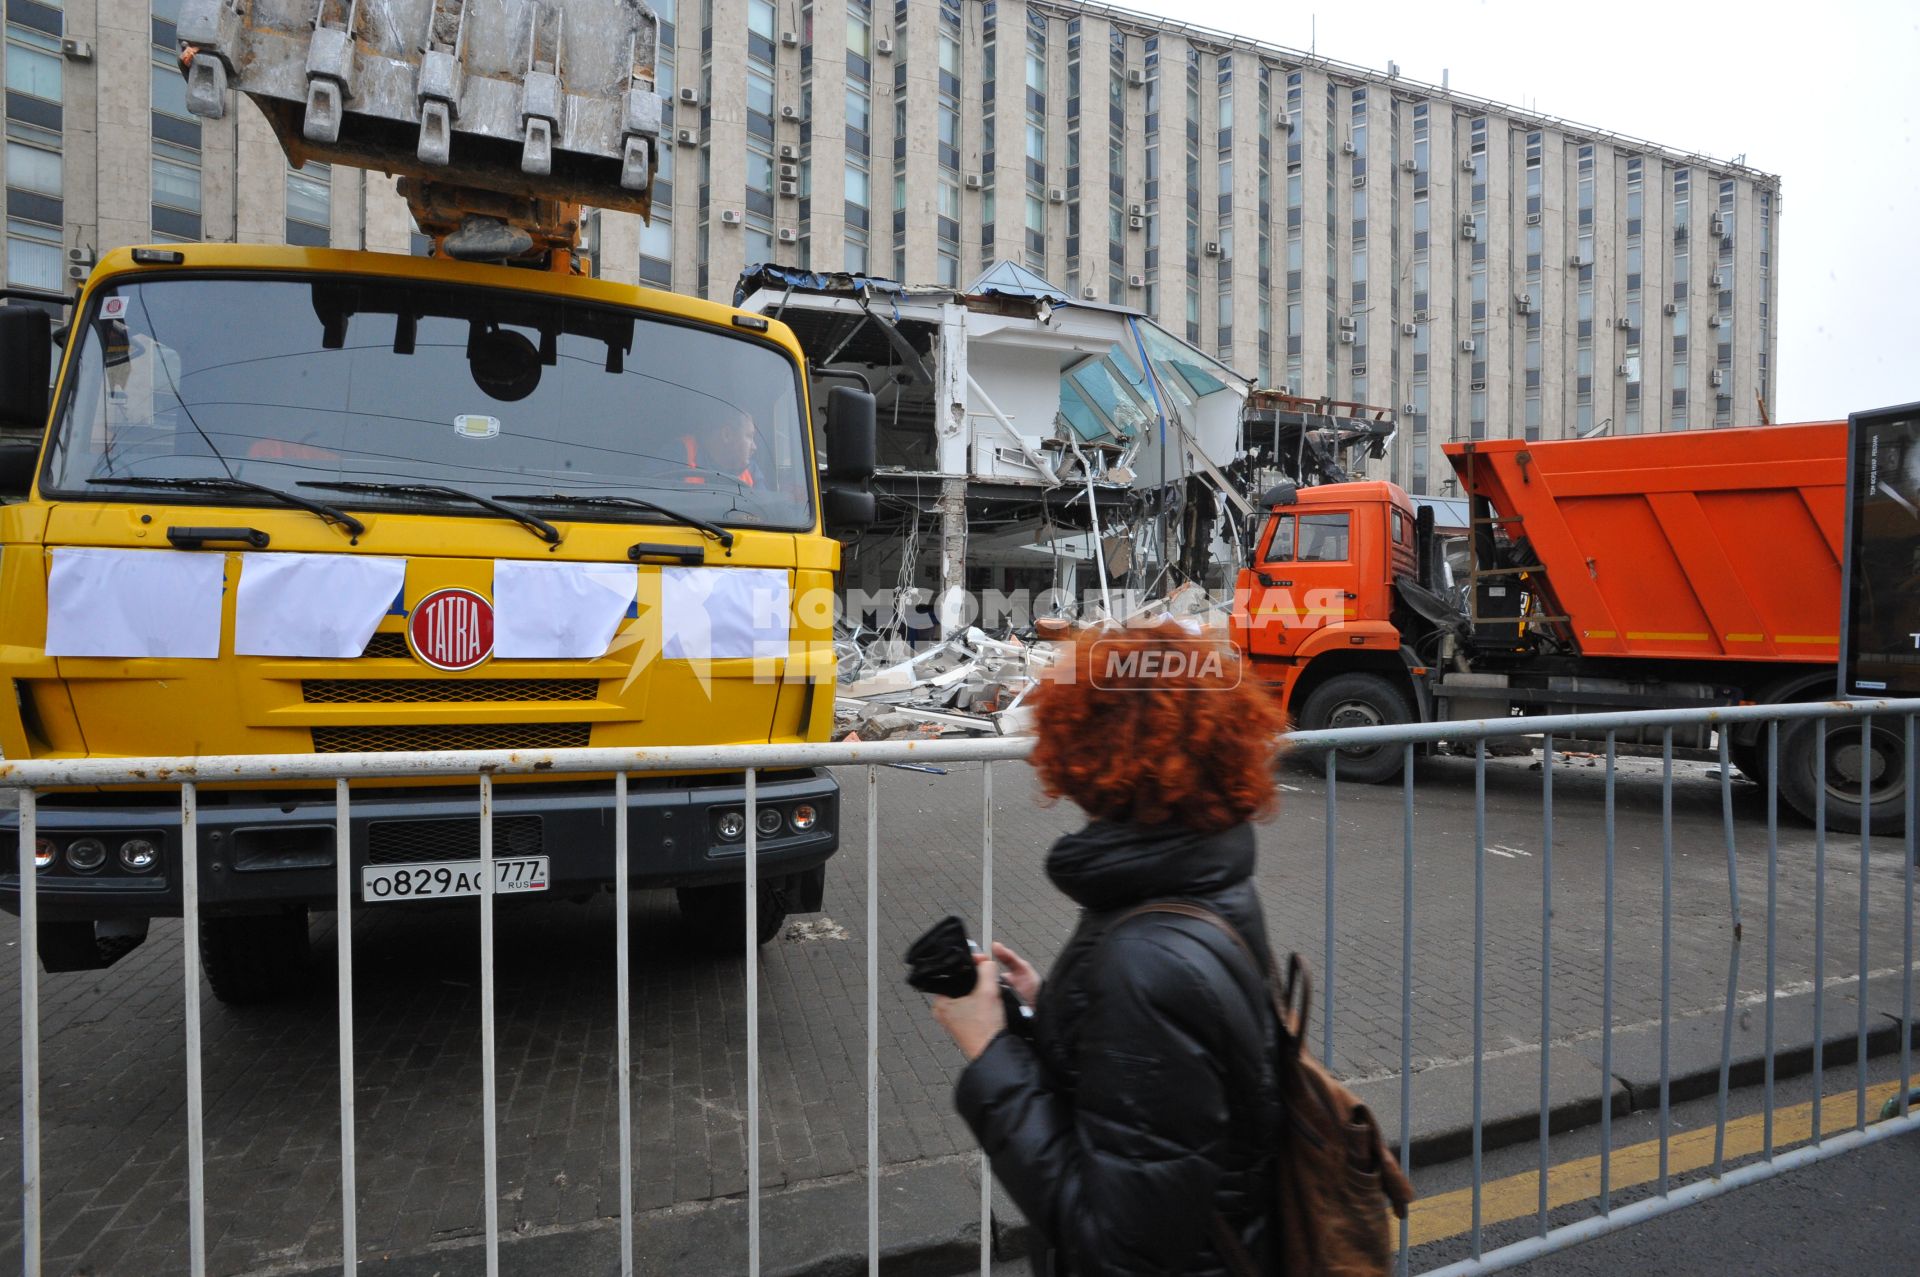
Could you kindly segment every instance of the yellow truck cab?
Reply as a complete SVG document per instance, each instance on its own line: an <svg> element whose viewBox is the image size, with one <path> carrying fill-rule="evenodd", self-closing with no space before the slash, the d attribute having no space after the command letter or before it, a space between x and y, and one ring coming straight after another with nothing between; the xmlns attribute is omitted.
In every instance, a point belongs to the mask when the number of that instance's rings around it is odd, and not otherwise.
<svg viewBox="0 0 1920 1277"><path fill-rule="evenodd" d="M824 427L836 464L823 518L802 354L784 325L716 304L558 271L356 252L226 245L161 245L106 254L74 304L48 391L49 317L40 309L0 307L0 424L35 431L0 458L0 752L9 760L825 741L832 722L831 592L840 549L825 525L858 526L871 512L872 398L852 389L831 394ZM334 793L324 786L205 786L198 799L204 966L217 995L232 1002L269 998L299 983L309 911L332 902ZM177 791L44 793L36 843L41 956L49 971L106 966L141 941L150 918L181 915ZM636 887L676 887L689 922L721 947L735 942L744 918L744 788L737 774L633 778L627 812ZM444 869L478 856L476 791L391 780L356 783L350 836L355 884L370 905L447 894ZM608 784L532 777L499 781L495 854L556 896L581 896L611 885L614 841ZM837 786L825 772L768 772L759 782L762 943L790 910L817 910L838 830ZM17 821L0 822L0 865L17 865ZM18 911L19 880L0 874L0 907Z"/></svg>

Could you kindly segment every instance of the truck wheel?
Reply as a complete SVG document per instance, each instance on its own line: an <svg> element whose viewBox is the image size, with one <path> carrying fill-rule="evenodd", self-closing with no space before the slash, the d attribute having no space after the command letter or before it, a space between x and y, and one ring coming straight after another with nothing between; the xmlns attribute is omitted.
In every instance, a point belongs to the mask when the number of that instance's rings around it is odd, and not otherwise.
<svg viewBox="0 0 1920 1277"><path fill-rule="evenodd" d="M201 967L217 999L229 1005L254 1005L296 996L306 989L309 957L308 916L304 907L271 914L203 919L200 925Z"/></svg>
<svg viewBox="0 0 1920 1277"><path fill-rule="evenodd" d="M745 923L745 883L675 888L684 926L695 941L710 952L720 955L740 952ZM764 946L780 934L786 918L786 894L778 884L763 883L758 887L757 944Z"/></svg>
<svg viewBox="0 0 1920 1277"><path fill-rule="evenodd" d="M1301 708L1299 726L1306 730L1392 725L1410 722L1412 714L1404 694L1385 678L1364 672L1336 675L1312 691ZM1404 753L1402 744L1386 744L1369 747L1340 749L1338 756L1336 778L1365 783L1384 783L1400 776ZM1318 754L1311 760L1317 772L1324 766L1324 756Z"/></svg>
<svg viewBox="0 0 1920 1277"><path fill-rule="evenodd" d="M1863 750L1858 720L1808 720L1782 728L1779 769L1780 793L1785 802L1809 821L1814 820L1819 790L1826 787L1826 826L1836 831L1858 832L1862 825L1861 785L1865 778L1873 832L1891 836L1904 827L1905 779L1908 769L1901 721L1873 719L1867 747ZM1823 725L1826 732L1825 776L1816 774L1816 733Z"/></svg>

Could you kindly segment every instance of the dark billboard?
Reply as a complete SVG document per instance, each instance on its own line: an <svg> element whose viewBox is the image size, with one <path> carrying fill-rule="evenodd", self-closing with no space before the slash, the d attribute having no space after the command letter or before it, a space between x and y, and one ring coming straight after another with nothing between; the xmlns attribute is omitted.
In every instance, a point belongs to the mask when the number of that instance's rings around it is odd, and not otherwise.
<svg viewBox="0 0 1920 1277"><path fill-rule="evenodd" d="M1850 417L1845 581L1846 613L1841 634L1841 696L1920 696L1920 403L1854 414Z"/></svg>

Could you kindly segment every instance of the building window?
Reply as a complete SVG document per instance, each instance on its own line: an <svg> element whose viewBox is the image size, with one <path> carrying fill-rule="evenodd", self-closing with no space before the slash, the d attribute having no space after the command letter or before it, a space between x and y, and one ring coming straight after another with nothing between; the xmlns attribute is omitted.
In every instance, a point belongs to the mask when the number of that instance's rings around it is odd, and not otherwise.
<svg viewBox="0 0 1920 1277"><path fill-rule="evenodd" d="M156 240L194 240L202 237L201 174L201 130L198 120L187 111L184 79L178 67L176 39L172 21L156 14L152 23L154 43L150 68L152 145L151 168L151 226Z"/></svg>
<svg viewBox="0 0 1920 1277"><path fill-rule="evenodd" d="M285 207L285 237L288 244L324 247L330 243L330 220L331 172L329 164L310 163L299 169L289 169L286 178Z"/></svg>

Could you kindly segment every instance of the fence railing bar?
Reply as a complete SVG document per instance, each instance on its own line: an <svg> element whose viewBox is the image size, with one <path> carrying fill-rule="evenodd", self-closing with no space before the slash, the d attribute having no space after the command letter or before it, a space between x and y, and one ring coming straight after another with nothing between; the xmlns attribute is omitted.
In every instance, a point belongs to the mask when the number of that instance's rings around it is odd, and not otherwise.
<svg viewBox="0 0 1920 1277"><path fill-rule="evenodd" d="M1911 1048L1913 1017L1914 911L1915 869L1916 855L1920 855L1920 800L1916 800L1916 788L1920 786L1920 758L1916 758L1916 716L1908 713L1905 720L1904 757L1907 767L1905 782L1905 843L1903 865L1903 947L1900 1116L1909 1116L1911 1102Z"/></svg>
<svg viewBox="0 0 1920 1277"><path fill-rule="evenodd" d="M1616 737L1612 730L1606 733L1604 804L1604 925L1601 1096L1600 1114L1601 1136L1599 1202L1603 1216L1611 1210L1610 1193L1612 1097L1613 1078L1612 1065L1613 1026L1615 869L1616 828L1615 823Z"/></svg>
<svg viewBox="0 0 1920 1277"><path fill-rule="evenodd" d="M749 1277L759 1277L761 1262L761 1206L760 1169L758 896L757 861L758 814L757 807L757 768L745 770L745 817L746 823L744 905L744 960L746 987L747 1073L747 1183L749 1232Z"/></svg>
<svg viewBox="0 0 1920 1277"><path fill-rule="evenodd" d="M353 898L349 782L343 778L336 781L335 859L339 1101L340 1115L342 1241L342 1277L353 1277L357 1270L357 1201L355 1081L352 910Z"/></svg>
<svg viewBox="0 0 1920 1277"><path fill-rule="evenodd" d="M187 1148L189 1202L189 1270L193 1277L204 1277L206 1266L204 1151L204 1112L200 982L199 889L199 862L197 844L197 785L190 782L181 785L181 814L183 929L183 961L185 996L186 1075L188 1131Z"/></svg>
<svg viewBox="0 0 1920 1277"><path fill-rule="evenodd" d="M1481 1230L1483 1183L1483 1099L1485 1036L1484 1015L1485 938L1486 785L1487 756L1485 740L1475 743L1475 877L1472 1117L1472 1204L1471 1249L1475 1259L1482 1254Z"/></svg>
<svg viewBox="0 0 1920 1277"><path fill-rule="evenodd" d="M634 1277L633 1149L632 1118L630 920L629 774L617 773L614 780L616 1013L620 1158L620 1257L622 1277Z"/></svg>
<svg viewBox="0 0 1920 1277"><path fill-rule="evenodd" d="M1767 872L1766 975L1763 1088L1763 1158L1772 1160L1774 1153L1774 1093L1776 1054L1777 922L1777 881L1779 846L1778 825L1779 735L1776 722L1767 725L1767 826L1768 848ZM1816 1025L1815 1037L1821 1032Z"/></svg>
<svg viewBox="0 0 1920 1277"><path fill-rule="evenodd" d="M37 946L38 939L37 792L30 789L19 791L19 841L18 846L19 906L22 1054L22 1256L24 1277L40 1277L42 1246L39 997Z"/></svg>
<svg viewBox="0 0 1920 1277"><path fill-rule="evenodd" d="M1549 733L1544 740L1542 771L1543 828L1542 835L1541 954L1541 1022L1537 1225L1541 1236L1548 1232L1548 1191L1550 1164L1549 1141L1550 1128L1551 1026L1553 828L1553 777L1554 737Z"/></svg>
<svg viewBox="0 0 1920 1277"><path fill-rule="evenodd" d="M989 761L982 765L983 836L982 851L982 948L990 957L992 953L993 931L994 807L993 784L993 763ZM992 1170L984 1150L979 1159L980 1193L979 1211L980 1277L991 1277L992 1257Z"/></svg>
<svg viewBox="0 0 1920 1277"><path fill-rule="evenodd" d="M1729 904L1732 923L1729 943L1726 993L1722 1019L1720 1068L1717 1094L1714 1173L1719 1175L1723 1168L1730 1085L1732 1034L1738 995L1738 976L1743 950L1743 922L1741 916L1736 841L1731 792L1730 732L1724 729L1717 733L1718 739L1723 832L1726 851Z"/></svg>
<svg viewBox="0 0 1920 1277"><path fill-rule="evenodd" d="M1868 1051L1868 995L1867 990L1869 953L1871 821L1871 716L1863 716L1860 721L1860 801L1861 811L1858 922L1858 965L1859 977L1856 1054L1856 1126L1863 1129L1867 1123Z"/></svg>
<svg viewBox="0 0 1920 1277"><path fill-rule="evenodd" d="M879 1210L879 1176L880 1170L878 1096L879 1061L878 1012L878 901L881 887L878 875L878 767L870 765L865 769L867 786L867 905L866 916L867 1074L866 1121L868 1241L868 1270L871 1277L880 1277Z"/></svg>
<svg viewBox="0 0 1920 1277"><path fill-rule="evenodd" d="M1658 1190L1663 1197L1668 1191L1671 1112L1670 1039L1671 1035L1673 875L1674 848L1673 833L1673 730L1669 727L1663 730L1662 757L1663 772L1662 787L1662 904L1659 1144Z"/></svg>
<svg viewBox="0 0 1920 1277"><path fill-rule="evenodd" d="M1403 822L1403 867L1401 963L1401 1028L1399 1158L1402 1169L1410 1168L1411 1114L1412 1101L1411 1070L1414 877L1414 745L1404 746L1402 776ZM1399 1220L1399 1277L1410 1277L1410 1221L1404 1217Z"/></svg>
<svg viewBox="0 0 1920 1277"><path fill-rule="evenodd" d="M497 1065L495 1039L494 901L495 889L494 846L494 800L491 775L479 776L480 834L480 947L483 1169L486 1277L499 1277L497 1105Z"/></svg>
<svg viewBox="0 0 1920 1277"><path fill-rule="evenodd" d="M1337 750L1328 750L1326 756L1324 884L1323 895L1323 958L1321 978L1322 992L1322 1058L1329 1068L1334 1067L1335 934Z"/></svg>
<svg viewBox="0 0 1920 1277"><path fill-rule="evenodd" d="M1816 1027L1812 1045L1812 1119L1811 1138L1813 1145L1818 1146L1823 1140L1822 1104L1823 1100L1824 1040L1824 967L1827 846L1826 809L1826 754L1827 720L1821 719L1814 722L1814 774L1818 781L1815 786L1815 942L1813 984L1813 1023Z"/></svg>
<svg viewBox="0 0 1920 1277"><path fill-rule="evenodd" d="M1554 1230L1547 1238L1529 1237L1481 1257L1463 1259L1426 1273L1421 1277L1478 1277L1514 1267L1744 1187L1884 1140L1909 1137L1920 1130L1920 1115L1877 1123L1866 1130L1845 1132L1821 1146L1805 1145L1779 1156L1773 1162L1757 1161L1719 1176L1704 1178L1680 1187L1672 1193L1641 1199L1610 1213L1582 1219Z"/></svg>

